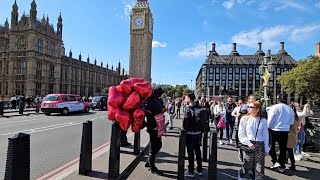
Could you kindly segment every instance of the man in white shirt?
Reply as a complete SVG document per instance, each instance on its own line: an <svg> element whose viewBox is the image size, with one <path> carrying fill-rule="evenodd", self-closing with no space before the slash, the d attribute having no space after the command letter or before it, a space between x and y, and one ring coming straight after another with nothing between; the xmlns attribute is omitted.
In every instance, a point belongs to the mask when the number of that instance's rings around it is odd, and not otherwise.
<svg viewBox="0 0 320 180"><path fill-rule="evenodd" d="M287 143L289 130L291 125L294 123L294 113L293 109L289 106L283 103L281 103L281 99L282 101L284 96L280 95L277 97L278 103L278 104L271 106L268 111L268 124L267 124L270 132L271 144L270 156L271 156L273 164L270 169L278 168L279 166L279 172L283 172L285 168L286 156ZM280 151L279 157L278 158L275 149L275 142L278 142L279 147Z"/></svg>

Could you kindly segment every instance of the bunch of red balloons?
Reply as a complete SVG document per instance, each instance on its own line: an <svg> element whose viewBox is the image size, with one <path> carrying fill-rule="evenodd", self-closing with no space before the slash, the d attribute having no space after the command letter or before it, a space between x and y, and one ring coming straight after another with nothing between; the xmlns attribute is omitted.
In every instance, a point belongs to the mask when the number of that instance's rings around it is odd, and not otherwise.
<svg viewBox="0 0 320 180"><path fill-rule="evenodd" d="M119 123L120 127L123 131L127 131L131 124L131 128L133 132L137 132L145 127L145 122L144 120L145 116L145 112L141 109L141 104L149 98L152 94L152 87L151 83L147 82L141 78L132 78L121 81L120 85L116 86L110 86L108 94L108 119L112 121L116 120Z"/></svg>

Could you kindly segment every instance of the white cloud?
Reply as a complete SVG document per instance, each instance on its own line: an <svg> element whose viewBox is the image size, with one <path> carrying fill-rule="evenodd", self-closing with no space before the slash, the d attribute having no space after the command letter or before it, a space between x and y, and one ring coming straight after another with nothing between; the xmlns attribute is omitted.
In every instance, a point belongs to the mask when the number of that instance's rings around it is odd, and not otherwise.
<svg viewBox="0 0 320 180"><path fill-rule="evenodd" d="M279 43L278 39L280 39L286 36L287 36L290 31L291 27L289 26L273 26L275 27L271 27L263 29L257 28L252 30L239 32L232 37L232 42L236 42L237 44L253 48L256 47L258 42L263 42L263 46L267 48L271 48L278 44Z"/></svg>
<svg viewBox="0 0 320 180"><path fill-rule="evenodd" d="M306 10L307 8L296 0L270 0L266 1L262 1L260 4L258 9L263 11L265 10L272 9L276 11L280 11L288 8L302 10Z"/></svg>
<svg viewBox="0 0 320 180"><path fill-rule="evenodd" d="M314 24L312 25L297 26L291 25L281 25L264 28L257 28L250 30L240 32L233 35L230 43L222 42L216 42L216 50L219 54L223 55L231 53L232 48L232 42L237 43L238 49L248 51L246 50L257 49L257 42L262 42L262 49L273 49L277 47L281 41L287 42L288 41L295 43L299 43L302 42L308 38L312 37L312 35L316 33L320 33L320 24ZM206 42L200 42L195 44L191 47L182 50L177 54L181 57L190 58L205 58L206 52ZM211 43L208 43L208 51L211 50ZM239 51L240 55L242 53Z"/></svg>
<svg viewBox="0 0 320 180"><path fill-rule="evenodd" d="M135 0L122 0L123 8L123 12L125 17L129 17L131 13L132 9L135 5Z"/></svg>
<svg viewBox="0 0 320 180"><path fill-rule="evenodd" d="M167 47L167 43L163 42L153 41L152 44L153 49L154 48L159 48L157 47L162 48L163 48Z"/></svg>
<svg viewBox="0 0 320 180"><path fill-rule="evenodd" d="M226 0L228 1L225 1L221 4L227 9L231 9L235 4L235 0Z"/></svg>
<svg viewBox="0 0 320 180"><path fill-rule="evenodd" d="M196 44L192 47L184 49L177 54L181 57L192 58L194 58L205 57L206 53L206 44L205 42L201 42Z"/></svg>
<svg viewBox="0 0 320 180"><path fill-rule="evenodd" d="M204 58L207 54L208 56L209 52L212 48L211 47L212 41L211 43L207 43L207 48L206 46L206 42L201 42L194 44L193 47L187 48L184 49L177 53L181 57L194 59L197 58ZM216 51L220 54L228 54L231 52L232 48L232 44L217 43L216 46ZM206 54L206 50L208 51Z"/></svg>
<svg viewBox="0 0 320 180"><path fill-rule="evenodd" d="M312 36L313 33L318 32L319 34L320 30L320 24L317 24L313 25L309 25L302 27L298 27L293 29L290 36L290 40L295 41L301 41L311 36Z"/></svg>

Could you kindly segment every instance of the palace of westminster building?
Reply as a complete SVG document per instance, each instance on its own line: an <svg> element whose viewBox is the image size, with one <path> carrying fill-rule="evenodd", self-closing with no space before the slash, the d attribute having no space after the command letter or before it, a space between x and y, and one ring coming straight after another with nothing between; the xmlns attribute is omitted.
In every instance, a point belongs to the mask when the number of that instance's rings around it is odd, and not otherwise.
<svg viewBox="0 0 320 180"><path fill-rule="evenodd" d="M0 26L0 100L6 101L13 95L20 95L24 94L33 96L50 94L51 93L68 93L77 94L83 96L90 96L112 85L119 84L121 80L127 77L119 62L118 66L114 69L113 65L110 69L107 64L105 68L102 63L97 66L97 59L91 64L89 56L84 62L80 53L79 58L73 58L71 50L66 56L62 39L63 27L61 13L58 19L56 31L51 23L49 23L49 18L44 17L40 20L37 19L37 6L35 0L33 0L31 4L30 14L26 15L24 12L19 21L18 5L15 1L12 7L11 18L11 24L6 20L4 26Z"/></svg>

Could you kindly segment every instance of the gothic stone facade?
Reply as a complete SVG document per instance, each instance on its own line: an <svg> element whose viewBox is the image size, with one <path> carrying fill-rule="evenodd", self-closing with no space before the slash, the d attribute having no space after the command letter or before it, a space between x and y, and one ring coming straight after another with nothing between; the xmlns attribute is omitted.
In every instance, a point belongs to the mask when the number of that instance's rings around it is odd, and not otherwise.
<svg viewBox="0 0 320 180"><path fill-rule="evenodd" d="M37 19L37 6L35 0L31 4L30 15L23 14L19 21L18 6L16 2L12 5L11 22L11 26L7 19L4 26L0 26L0 98L6 101L13 95L19 95L23 94L35 96L38 95L45 95L51 93L71 93L88 96L100 91L101 89L119 83L124 77L124 69L121 74L120 62L115 70L107 68L109 67L104 68L102 63L98 67L96 59L92 65L88 56L87 62L83 62L80 54L79 59L73 59L71 50L69 56L65 56L62 37L63 24L61 14L58 18L57 29L55 32L53 25L49 23L49 18L43 17L41 21Z"/></svg>
<svg viewBox="0 0 320 180"><path fill-rule="evenodd" d="M151 66L152 50L153 28L153 17L149 5L148 0L138 0L135 6L132 10L130 25L130 62L129 73L130 77L139 77L143 78L147 81L151 82Z"/></svg>
<svg viewBox="0 0 320 180"><path fill-rule="evenodd" d="M236 96L243 99L249 95L259 91L260 87L262 87L263 81L259 72L259 67L263 61L265 54L261 48L261 43L258 43L258 49L256 53L252 55L240 55L236 49L236 43L233 43L233 51L228 55L220 55L216 52L215 47L216 46L213 42L210 53L205 62L200 69L196 81L196 90L195 92L198 97L209 97L221 95L220 88L223 87L234 90L234 96ZM296 65L296 61L284 50L284 42L280 42L280 49L278 53L271 55L272 60L276 62L276 69L270 79L270 85L269 96L274 104L276 101L276 95L284 93L280 83L276 79L284 72L288 71ZM293 94L287 95L287 100L289 101L294 99Z"/></svg>

